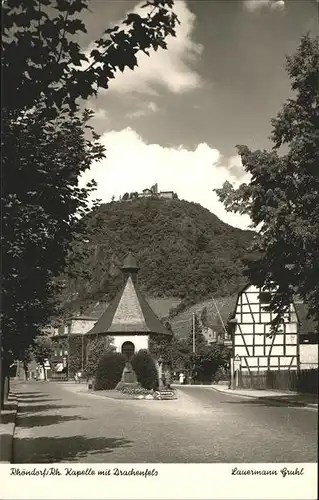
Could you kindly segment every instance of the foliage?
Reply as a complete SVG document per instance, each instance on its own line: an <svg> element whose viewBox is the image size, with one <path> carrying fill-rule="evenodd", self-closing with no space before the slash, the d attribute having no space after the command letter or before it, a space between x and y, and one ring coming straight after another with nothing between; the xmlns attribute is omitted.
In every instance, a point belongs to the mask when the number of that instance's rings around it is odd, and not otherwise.
<svg viewBox="0 0 319 500"><path fill-rule="evenodd" d="M226 366L220 366L213 375L213 381L217 383L220 381L225 381L230 382L230 376L231 378L230 369Z"/></svg>
<svg viewBox="0 0 319 500"><path fill-rule="evenodd" d="M44 368L44 376L46 377L45 363L48 359L49 363L53 353L54 348L52 340L50 336L46 335L38 335L34 340L30 350L34 359ZM28 354L26 351L25 357L28 358Z"/></svg>
<svg viewBox="0 0 319 500"><path fill-rule="evenodd" d="M173 336L164 335L160 335L156 335L150 336L149 343L149 351L154 358L157 359L161 358L163 363L170 365L171 363L171 358L172 340ZM170 327L169 323L166 320L165 325L168 330Z"/></svg>
<svg viewBox="0 0 319 500"><path fill-rule="evenodd" d="M70 378L73 378L77 372L81 371L82 372L84 368L84 352L85 346L84 344L85 340L82 335L69 335L68 350L68 373Z"/></svg>
<svg viewBox="0 0 319 500"><path fill-rule="evenodd" d="M135 354L132 358L131 362L132 366L137 378L137 381L141 384L143 388L156 390L158 387L158 373L154 359L151 355L146 349L142 349Z"/></svg>
<svg viewBox="0 0 319 500"><path fill-rule="evenodd" d="M296 53L287 59L286 67L294 96L286 101L276 118L272 120L272 135L273 147L272 151L252 151L246 146L237 146L244 167L251 177L251 181L235 189L228 183L216 191L227 210L249 214L258 233L253 246L260 252L260 258L249 266L249 279L253 284L267 288L273 292L270 307L276 313L273 323L273 332L277 329L282 320L282 316L287 310L294 294L298 294L308 306L311 317L319 324L319 282L317 278L319 274L319 176L318 172L319 160L319 37L313 38L307 35L302 38Z"/></svg>
<svg viewBox="0 0 319 500"><path fill-rule="evenodd" d="M228 367L230 359L230 350L226 347L214 344L216 345L209 345L202 347L200 351L194 355L192 355L193 369L193 380L201 382L211 382L217 372L222 368L226 369Z"/></svg>
<svg viewBox="0 0 319 500"><path fill-rule="evenodd" d="M106 352L100 359L97 368L96 373L96 377L94 383L94 390L113 390L116 386L120 380L125 366L125 357L121 353L115 352Z"/></svg>
<svg viewBox="0 0 319 500"><path fill-rule="evenodd" d="M190 334L187 339L190 350L193 350L193 347L195 347L195 352L197 353L201 351L201 349L207 345L207 341L202 333L202 324L200 320L197 315L195 313L193 317L194 325L192 325L192 330ZM193 346L193 343L195 337L195 346ZM193 329L194 327L194 331L193 333Z"/></svg>
<svg viewBox="0 0 319 500"><path fill-rule="evenodd" d="M171 366L173 371L184 371L189 372L192 367L192 349L190 343L187 339L181 338L183 339L178 339L174 338L172 344L171 358L172 360Z"/></svg>
<svg viewBox="0 0 319 500"><path fill-rule="evenodd" d="M99 361L104 354L109 351L114 351L115 347L112 344L113 339L108 336L100 336L92 339L88 339L87 350L87 360L85 369L87 377L94 377L96 372Z"/></svg>
<svg viewBox="0 0 319 500"><path fill-rule="evenodd" d="M53 280L63 267L70 242L79 234L80 226L78 216L85 212L87 198L93 187L93 183L82 189L77 188L77 176L91 166L92 161L97 160L103 156L103 150L95 136L89 141L88 134L93 131L87 123L91 115L86 111L79 117L62 116L54 120L46 120L34 112L15 121L4 111L4 117L2 135L2 164L5 181L2 189L3 211L2 223L3 279L2 283L4 348L13 350L15 356L19 357L35 335L40 333L42 327L56 311L55 302L57 287Z"/></svg>
<svg viewBox="0 0 319 500"><path fill-rule="evenodd" d="M129 203L118 202L102 205L86 217L85 238L73 245L72 257L76 264L70 264L61 278L66 281L61 298L63 305L75 310L80 305L103 299L108 301L114 297L122 283L120 268L124 257L130 249L137 258L140 265L139 280L141 289L145 294L157 297L180 297L183 301L179 310L212 294L222 296L237 292L246 282L243 276L244 268L243 258L249 255L248 248L252 240L253 233L230 227L200 205L179 200L136 199ZM207 241L206 247L199 249L196 241L199 234L205 234ZM71 274L70 280L65 278Z"/></svg>
<svg viewBox="0 0 319 500"><path fill-rule="evenodd" d="M208 327L208 313L206 305L201 311L200 316L200 321L203 327Z"/></svg>
<svg viewBox="0 0 319 500"><path fill-rule="evenodd" d="M143 388L139 382L131 383L126 383L121 381L116 385L116 390L123 393L123 394L136 395L146 395L150 394L150 390L148 389Z"/></svg>
<svg viewBox="0 0 319 500"><path fill-rule="evenodd" d="M3 72L5 76L2 82L5 108L16 110L30 109L37 103L42 102L46 116L54 117L66 109L75 112L78 108L79 99L87 100L91 96L96 95L99 88L107 89L111 80L116 77L116 72L128 68L132 70L138 65L137 56L140 51L149 54L150 49L166 48L166 37L175 35L175 27L178 20L173 11L173 0L149 0L138 13L129 13L124 21L119 25L107 28L90 46L90 54L82 50L75 37L87 32L81 16L89 7L89 0L58 0L54 3L50 0L7 0L2 4L3 50Z"/></svg>
<svg viewBox="0 0 319 500"><path fill-rule="evenodd" d="M76 40L77 35L87 32L81 16L89 6L88 0L6 0L2 5L2 67L4 75L2 89L2 164L5 181L3 185L3 223L2 240L4 261L3 292L3 317L4 351L19 357L52 315L57 314L55 300L58 287L65 283L52 280L63 268L68 253L70 241L81 234L79 218L87 207L88 196L94 186L93 182L82 189L77 188L78 178L95 161L104 157L104 149L98 141L98 136L88 127L88 121L92 115L89 111L79 112L81 100L97 94L99 88L106 89L118 70L137 67L137 54L151 49L166 48L165 38L175 35L176 16L172 10L173 1L150 0L139 13L130 13L120 26L109 27L92 45L90 54L86 55Z"/></svg>

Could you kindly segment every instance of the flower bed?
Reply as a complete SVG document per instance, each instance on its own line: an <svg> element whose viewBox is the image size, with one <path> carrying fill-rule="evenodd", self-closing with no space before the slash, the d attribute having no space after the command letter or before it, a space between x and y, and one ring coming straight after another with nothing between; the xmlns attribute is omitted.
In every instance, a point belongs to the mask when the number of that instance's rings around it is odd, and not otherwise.
<svg viewBox="0 0 319 500"><path fill-rule="evenodd" d="M139 399L139 400L143 399L152 400L166 400L164 399L170 400L177 399L176 392L171 389L161 390L163 391L157 391L145 389L137 382L133 383L127 383L120 381L116 387L116 391L128 396L131 396L132 399Z"/></svg>
<svg viewBox="0 0 319 500"><path fill-rule="evenodd" d="M143 396L152 395L154 391L152 390L144 389L141 385L141 384L137 382L131 383L126 383L121 381L116 385L116 390L125 394L127 394L135 396Z"/></svg>

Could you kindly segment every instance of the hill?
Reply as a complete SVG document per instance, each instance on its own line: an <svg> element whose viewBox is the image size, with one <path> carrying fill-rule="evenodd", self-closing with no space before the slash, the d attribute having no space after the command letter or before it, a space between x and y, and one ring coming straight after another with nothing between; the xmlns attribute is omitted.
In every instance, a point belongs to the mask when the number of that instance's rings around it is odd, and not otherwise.
<svg viewBox="0 0 319 500"><path fill-rule="evenodd" d="M191 333L192 325L192 314L195 313L200 318L204 309L206 309L206 324L218 331L223 330L222 321L227 328L227 322L234 310L237 298L237 293L230 296L224 297L219 297L213 296L205 301L201 301L186 308L179 313L170 318L169 319L174 335L178 338L185 338ZM174 312L177 311L175 307Z"/></svg>
<svg viewBox="0 0 319 500"><path fill-rule="evenodd" d="M251 256L249 249L254 233L250 231L244 231L225 224L201 205L181 200L139 199L128 202L114 202L102 205L90 213L86 218L86 231L81 242L74 244L70 257L68 269L63 277L64 288L61 300L63 304L69 311L85 309L94 302L111 300L121 285L122 279L120 268L124 257L130 249L135 254L140 265L139 282L142 290L148 297L161 298L174 297L173 306L183 301L177 308L176 313L190 305L212 296L221 297L234 295L245 282L243 274L245 266L244 259Z"/></svg>

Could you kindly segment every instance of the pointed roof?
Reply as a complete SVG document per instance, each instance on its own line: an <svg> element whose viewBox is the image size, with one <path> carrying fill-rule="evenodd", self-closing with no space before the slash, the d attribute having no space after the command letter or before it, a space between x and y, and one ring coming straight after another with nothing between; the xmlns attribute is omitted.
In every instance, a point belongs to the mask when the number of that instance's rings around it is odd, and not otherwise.
<svg viewBox="0 0 319 500"><path fill-rule="evenodd" d="M111 335L120 334L152 334L171 335L171 333L164 327L159 319L155 314L141 293L136 283L134 283L130 275L129 275L124 285L115 298L91 330L86 334L107 334Z"/></svg>
<svg viewBox="0 0 319 500"><path fill-rule="evenodd" d="M139 267L136 259L132 253L133 252L129 252L127 256L125 258L123 262L122 269L123 271L128 270L133 270L138 271Z"/></svg>

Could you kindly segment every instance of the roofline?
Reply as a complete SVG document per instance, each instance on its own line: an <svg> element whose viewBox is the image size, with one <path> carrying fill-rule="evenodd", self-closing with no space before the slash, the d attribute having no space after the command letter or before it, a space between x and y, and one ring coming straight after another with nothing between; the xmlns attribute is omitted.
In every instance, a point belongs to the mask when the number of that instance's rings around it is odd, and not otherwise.
<svg viewBox="0 0 319 500"><path fill-rule="evenodd" d="M146 336L153 335L160 335L173 336L173 333L167 331L167 333L158 332L150 331L151 330L145 331L128 331L124 332L122 331L116 332L118 331L112 332L107 331L101 332L97 332L91 333L91 330L87 332L82 335L92 336L105 335L112 337L113 336L131 336L133 335L142 336L148 335Z"/></svg>
<svg viewBox="0 0 319 500"><path fill-rule="evenodd" d="M66 318L66 321L74 319L88 320L97 321L98 318L97 318L90 316L70 316Z"/></svg>

